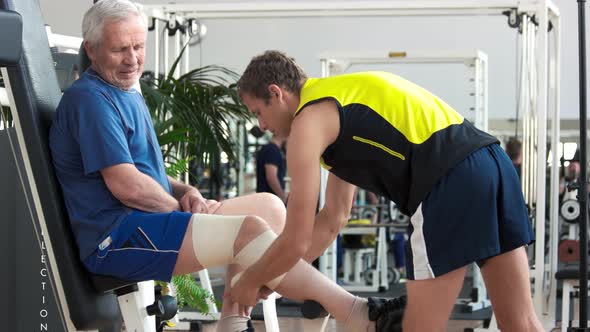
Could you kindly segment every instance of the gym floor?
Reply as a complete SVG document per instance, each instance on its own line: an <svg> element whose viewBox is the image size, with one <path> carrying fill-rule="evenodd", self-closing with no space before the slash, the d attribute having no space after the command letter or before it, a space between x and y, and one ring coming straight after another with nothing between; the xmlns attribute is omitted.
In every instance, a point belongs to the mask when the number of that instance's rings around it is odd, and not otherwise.
<svg viewBox="0 0 590 332"><path fill-rule="evenodd" d="M491 317L491 308L487 308L483 310L469 314L463 313L456 307L451 316L447 329L448 332L463 332L467 329L472 328L482 327L484 319ZM297 332L304 331L303 325L304 321L300 313L299 307L288 303L277 303L277 311L279 318L279 324L281 332ZM397 297L405 293L405 283L399 283L397 284L392 284L386 292L380 293L375 293L355 292L355 295L363 297L373 296L390 298ZM261 305L259 304L253 309L252 314L253 324L256 331L261 332L266 331L264 324ZM330 319L326 328L326 332L338 332L345 331L343 327L333 319ZM216 322L208 323L204 322L202 332L216 332ZM213 285L213 292L217 298L221 298L224 290L222 285ZM214 278L224 275L219 271L212 271ZM461 293L460 297L467 297L468 289L464 289Z"/></svg>
<svg viewBox="0 0 590 332"><path fill-rule="evenodd" d="M303 318L285 317L281 317L279 323L281 332L298 332L303 331ZM481 322L477 321L462 321L454 320L449 322L447 330L449 332L463 332L467 328L481 327ZM331 318L326 328L325 332L339 332L345 330ZM256 332L265 332L264 321L253 321ZM216 324L212 323L203 325L203 332L215 332Z"/></svg>

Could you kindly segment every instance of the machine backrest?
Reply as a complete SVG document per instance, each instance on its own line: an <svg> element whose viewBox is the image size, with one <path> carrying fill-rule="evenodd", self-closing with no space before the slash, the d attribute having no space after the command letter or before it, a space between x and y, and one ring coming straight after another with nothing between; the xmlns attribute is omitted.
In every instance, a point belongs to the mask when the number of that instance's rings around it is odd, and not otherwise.
<svg viewBox="0 0 590 332"><path fill-rule="evenodd" d="M30 165L31 173L28 178L31 188L25 188L31 191L33 198L38 197L41 214L34 216L43 230L46 225L45 243L49 243L47 255L55 257L56 266L47 266L52 271L51 276L57 288L63 287L64 296L58 296L58 303L64 310L65 320L71 320L77 330L108 330L121 323L121 315L116 297L112 292L106 293L99 292L92 284L91 277L79 260L78 251L67 216L60 188L54 173L48 146L48 130L54 113L61 97L43 20L40 10L38 0L0 0L0 10L14 11L21 15L24 23L22 41L22 54L16 65L8 67L3 78L7 87L13 94L16 111L15 122L18 131L22 131L23 142L19 142L23 155L24 163ZM1 36L6 35L0 23ZM54 289L55 294L61 294L60 289ZM6 55L7 60L15 55Z"/></svg>
<svg viewBox="0 0 590 332"><path fill-rule="evenodd" d="M22 18L18 13L10 11L0 11L0 29L3 33L0 36L0 66L11 66L16 64L20 59L22 48Z"/></svg>

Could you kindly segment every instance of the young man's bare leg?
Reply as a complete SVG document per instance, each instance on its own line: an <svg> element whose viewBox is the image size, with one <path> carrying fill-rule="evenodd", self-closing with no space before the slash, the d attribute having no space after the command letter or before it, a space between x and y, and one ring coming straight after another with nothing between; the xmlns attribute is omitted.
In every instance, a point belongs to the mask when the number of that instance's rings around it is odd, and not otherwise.
<svg viewBox="0 0 590 332"><path fill-rule="evenodd" d="M439 332L445 331L450 314L463 283L466 267L463 267L433 279L421 280L408 280L406 285L407 289L407 305L404 313L403 326L403 332L418 332L422 331Z"/></svg>
<svg viewBox="0 0 590 332"><path fill-rule="evenodd" d="M514 331L524 332L533 331L543 331L543 328L535 312L531 295L529 274L528 259L524 247L521 247L489 259L485 263L482 267L481 270L498 324L500 330L509 332Z"/></svg>
<svg viewBox="0 0 590 332"><path fill-rule="evenodd" d="M291 270L285 275L278 285L277 291L290 298L297 299L313 299L323 305L330 314L340 321L346 321L354 306L355 302L362 302L332 282L308 264L302 260ZM238 256L243 249L269 230L267 224L260 218L249 216L244 219L233 246L234 251ZM194 219L190 223L181 248L174 274L181 274L196 271L210 265L200 263L195 256L192 236ZM348 319L352 331L373 330L374 323L368 321L368 309L365 302L356 304L359 313ZM219 247L227 245L222 241L217 241ZM220 247L219 250L225 250L228 248ZM209 248L215 251L219 248ZM224 264L230 263L229 259ZM214 220L220 222L224 220Z"/></svg>

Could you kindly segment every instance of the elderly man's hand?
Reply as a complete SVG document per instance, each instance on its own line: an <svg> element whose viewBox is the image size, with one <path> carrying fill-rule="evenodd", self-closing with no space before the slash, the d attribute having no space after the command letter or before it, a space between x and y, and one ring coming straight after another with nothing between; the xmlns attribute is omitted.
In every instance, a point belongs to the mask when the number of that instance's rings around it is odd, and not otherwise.
<svg viewBox="0 0 590 332"><path fill-rule="evenodd" d="M219 202L215 200L210 200L209 198L206 203L208 207L208 213L213 214L214 214L221 205L221 202Z"/></svg>
<svg viewBox="0 0 590 332"><path fill-rule="evenodd" d="M191 189L184 194L179 201L183 211L185 212L198 213L205 214L210 212L210 208L217 208L213 202L217 201L209 200L205 199L196 189Z"/></svg>

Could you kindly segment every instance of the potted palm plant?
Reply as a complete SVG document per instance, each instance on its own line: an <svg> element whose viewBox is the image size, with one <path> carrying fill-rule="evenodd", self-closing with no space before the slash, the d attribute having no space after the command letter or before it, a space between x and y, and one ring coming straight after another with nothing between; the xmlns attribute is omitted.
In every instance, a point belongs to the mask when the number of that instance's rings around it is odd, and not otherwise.
<svg viewBox="0 0 590 332"><path fill-rule="evenodd" d="M233 136L230 128L232 123L247 121L250 117L246 109L239 101L235 82L239 76L234 72L221 66L210 65L192 70L176 78L173 74L184 52L184 48L166 76L141 79L141 88L152 117L169 175L176 178L187 172L191 161L195 161L205 168L215 169L215 157L224 153L230 161L235 160L238 154L237 147L237 138ZM209 312L206 299L213 296L200 288L190 275L173 277L172 283L176 288L180 305L185 304L205 313Z"/></svg>

